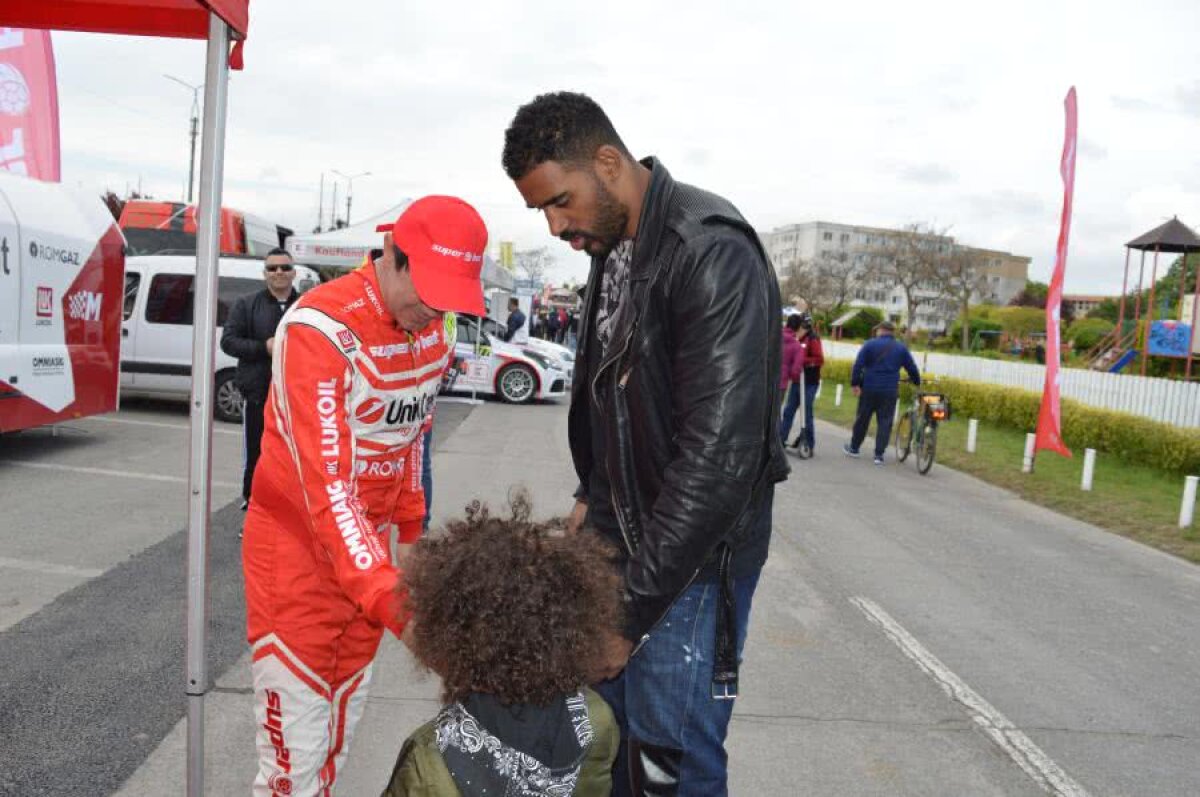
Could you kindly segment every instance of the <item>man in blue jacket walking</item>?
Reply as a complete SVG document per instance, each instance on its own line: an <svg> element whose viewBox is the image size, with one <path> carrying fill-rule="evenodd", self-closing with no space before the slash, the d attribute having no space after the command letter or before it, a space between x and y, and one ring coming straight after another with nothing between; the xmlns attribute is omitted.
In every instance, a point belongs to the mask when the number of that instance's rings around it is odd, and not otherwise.
<svg viewBox="0 0 1200 797"><path fill-rule="evenodd" d="M903 368L914 385L920 385L920 373L907 347L895 337L895 326L886 319L875 328L876 337L866 343L860 348L852 370L851 387L858 400L856 418L853 428L851 442L844 446L844 452L851 457L860 457L859 449L866 436L872 415L876 417L877 430L874 463L882 466L891 431L898 394L899 371Z"/></svg>

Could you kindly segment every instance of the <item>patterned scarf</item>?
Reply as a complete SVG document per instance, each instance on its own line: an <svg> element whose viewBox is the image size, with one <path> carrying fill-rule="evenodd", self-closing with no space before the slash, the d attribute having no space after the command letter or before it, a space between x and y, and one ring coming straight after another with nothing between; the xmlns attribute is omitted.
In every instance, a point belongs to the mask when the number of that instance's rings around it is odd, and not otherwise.
<svg viewBox="0 0 1200 797"><path fill-rule="evenodd" d="M624 239L609 254L605 262L597 312L596 329L600 356L604 355L611 337L611 332L628 285L633 248L633 239Z"/></svg>
<svg viewBox="0 0 1200 797"><path fill-rule="evenodd" d="M497 797L570 797L578 781L583 760L593 740L593 731L584 693L578 693L565 698L567 710L579 752L573 763L563 768L551 769L539 760L505 744L487 730L458 702L442 709L435 722L437 746L459 790L469 796L485 794Z"/></svg>

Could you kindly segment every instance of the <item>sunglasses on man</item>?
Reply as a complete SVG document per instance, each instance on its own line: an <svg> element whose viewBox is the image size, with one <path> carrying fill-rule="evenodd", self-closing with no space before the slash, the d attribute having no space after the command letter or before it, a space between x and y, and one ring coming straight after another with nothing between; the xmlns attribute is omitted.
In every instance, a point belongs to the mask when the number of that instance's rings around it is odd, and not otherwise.
<svg viewBox="0 0 1200 797"><path fill-rule="evenodd" d="M264 267L266 272L273 273L277 271L281 271L286 273L294 271L293 265L287 264L282 265L267 265Z"/></svg>

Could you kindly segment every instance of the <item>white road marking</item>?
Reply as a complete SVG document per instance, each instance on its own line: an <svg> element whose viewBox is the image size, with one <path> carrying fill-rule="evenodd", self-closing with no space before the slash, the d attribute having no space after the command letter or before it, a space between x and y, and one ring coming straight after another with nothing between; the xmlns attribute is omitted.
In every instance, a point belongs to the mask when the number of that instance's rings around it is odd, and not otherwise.
<svg viewBox="0 0 1200 797"><path fill-rule="evenodd" d="M66 565L35 561L0 557L0 567L44 574L76 576L83 578L96 578L105 572L99 569L82 568Z"/></svg>
<svg viewBox="0 0 1200 797"><path fill-rule="evenodd" d="M924 672L936 681L951 699L961 704L967 711L973 721L1046 792L1057 797L1089 797L1087 790L1073 779L1008 719L956 675L874 602L862 597L853 597L849 599L873 623L880 627L896 646Z"/></svg>
<svg viewBox="0 0 1200 797"><path fill-rule="evenodd" d="M75 466L7 459L0 459L0 465L10 465L28 468L127 478L161 482L187 484L188 478L130 471L110 469ZM210 486L215 487L241 489L241 485L228 482L213 480Z"/></svg>
<svg viewBox="0 0 1200 797"><path fill-rule="evenodd" d="M150 421L145 421L122 418L113 418L94 416L82 420L84 420L107 423L112 423L174 429L186 431L190 430L190 424L181 424ZM237 436L242 436L242 432L238 430L214 428L212 430L214 434L221 434Z"/></svg>

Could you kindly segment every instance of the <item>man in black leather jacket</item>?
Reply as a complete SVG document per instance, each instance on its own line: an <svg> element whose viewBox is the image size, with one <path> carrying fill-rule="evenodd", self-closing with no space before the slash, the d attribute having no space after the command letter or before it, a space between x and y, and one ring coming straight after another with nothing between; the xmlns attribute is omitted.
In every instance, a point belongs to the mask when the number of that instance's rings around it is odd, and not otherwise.
<svg viewBox="0 0 1200 797"><path fill-rule="evenodd" d="M519 109L507 132L502 163L530 208L544 212L552 234L591 256L569 419L569 441L579 482L571 529L594 530L614 541L624 572L627 624L622 638L612 640L599 690L614 708L629 748L618 759L614 794L726 795L725 741L752 596L769 547L773 485L788 473L777 430L776 391L780 362L778 283L751 225L723 198L675 181L657 159L634 160L599 105L584 95L565 92L540 96Z"/></svg>
<svg viewBox="0 0 1200 797"><path fill-rule="evenodd" d="M266 285L262 291L239 297L234 303L223 327L221 342L222 351L238 360L236 382L243 399L244 458L242 510L248 507L253 477L259 457L264 426L265 404L270 383L274 336L277 327L284 313L299 297L294 287L295 271L290 254L282 248L275 248L265 258L263 275Z"/></svg>

